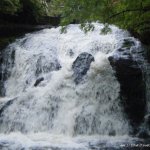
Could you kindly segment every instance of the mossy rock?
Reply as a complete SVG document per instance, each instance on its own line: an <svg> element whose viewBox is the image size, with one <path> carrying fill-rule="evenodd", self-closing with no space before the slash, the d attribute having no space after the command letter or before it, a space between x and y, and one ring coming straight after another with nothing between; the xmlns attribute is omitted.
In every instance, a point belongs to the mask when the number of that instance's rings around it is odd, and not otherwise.
<svg viewBox="0 0 150 150"><path fill-rule="evenodd" d="M129 39L124 39L124 41L122 47L123 48L130 48L135 45L134 41L133 41Z"/></svg>

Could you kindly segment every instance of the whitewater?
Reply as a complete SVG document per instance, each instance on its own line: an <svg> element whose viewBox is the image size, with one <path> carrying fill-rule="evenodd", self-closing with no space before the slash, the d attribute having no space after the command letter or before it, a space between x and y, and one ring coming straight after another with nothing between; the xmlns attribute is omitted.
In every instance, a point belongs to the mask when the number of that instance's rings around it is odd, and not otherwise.
<svg viewBox="0 0 150 150"><path fill-rule="evenodd" d="M124 142L134 142L135 138L129 137L132 130L128 118L124 112L120 97L120 85L117 79L108 59L109 56L114 55L116 59L120 56L114 51L122 46L124 39L132 39L135 43L136 48L140 45L139 41L131 37L129 33L112 25L111 28L112 32L105 35L99 33L103 27L103 25L98 23L94 23L95 29L87 33L80 29L80 25L69 25L67 28L67 33L60 33L61 27L56 28L46 29L36 32L28 34L6 47L5 62L3 66L4 77L6 72L8 73L8 77L4 84L5 96L0 98L0 106L1 110L0 119L0 146L2 149L19 150L38 150L52 149L56 148L65 150L82 149L92 149L93 145L95 145L95 149L98 148L97 143L102 147L104 142L108 147L111 145L118 147ZM89 69L79 84L75 84L72 66L77 57L84 52L90 54L94 57L94 61L91 64ZM36 80L42 79L39 83L35 86Z"/></svg>

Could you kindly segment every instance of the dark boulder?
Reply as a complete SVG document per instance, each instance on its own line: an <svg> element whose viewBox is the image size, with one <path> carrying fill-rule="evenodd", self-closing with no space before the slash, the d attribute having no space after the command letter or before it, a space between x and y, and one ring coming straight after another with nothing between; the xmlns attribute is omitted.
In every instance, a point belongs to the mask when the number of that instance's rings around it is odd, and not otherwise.
<svg viewBox="0 0 150 150"><path fill-rule="evenodd" d="M127 114L131 124L136 131L137 126L139 126L142 122L145 115L146 108L145 89L145 84L143 78L143 74L141 69L137 61L137 60L134 59L130 50L131 47L134 46L134 42L129 40L125 40L125 41L121 48L115 51L114 55L113 55L108 58L112 67L115 71L116 72L116 76L120 84L120 97L122 104L124 108L125 113Z"/></svg>
<svg viewBox="0 0 150 150"><path fill-rule="evenodd" d="M39 85L43 80L44 82L44 78L42 77L40 78L38 78L34 84L35 87Z"/></svg>
<svg viewBox="0 0 150 150"><path fill-rule="evenodd" d="M84 52L80 54L73 63L72 68L74 73L73 74L74 80L76 84L78 84L82 81L83 77L84 76L85 76L90 67L91 62L95 61L94 60L94 57L90 54L86 52Z"/></svg>

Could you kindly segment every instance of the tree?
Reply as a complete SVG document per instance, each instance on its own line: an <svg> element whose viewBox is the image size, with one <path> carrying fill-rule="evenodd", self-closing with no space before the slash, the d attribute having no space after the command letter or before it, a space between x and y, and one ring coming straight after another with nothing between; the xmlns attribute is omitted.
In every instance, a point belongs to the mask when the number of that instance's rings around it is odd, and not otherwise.
<svg viewBox="0 0 150 150"><path fill-rule="evenodd" d="M47 4L45 0L20 0L20 2L22 6L21 12L25 15L27 16L25 17L29 17L33 19L38 20L39 18L40 17L44 15L47 15L48 11L47 13L48 9L47 11Z"/></svg>
<svg viewBox="0 0 150 150"><path fill-rule="evenodd" d="M27 20L30 19L28 20L33 20L34 22L38 20L41 16L47 16L49 12L48 7L48 2L49 4L50 0L0 0L0 16L20 16L21 20L23 18Z"/></svg>
<svg viewBox="0 0 150 150"><path fill-rule="evenodd" d="M13 14L17 12L18 10L19 12L20 7L21 9L20 0L0 0L0 13L7 14Z"/></svg>
<svg viewBox="0 0 150 150"><path fill-rule="evenodd" d="M13 15L17 15L21 13L25 15L25 16L29 16L36 20L41 16L49 14L48 13L48 5L46 0L0 0L0 13L3 14Z"/></svg>
<svg viewBox="0 0 150 150"><path fill-rule="evenodd" d="M85 27L85 23L90 23L93 21L98 21L103 23L114 24L120 27L125 29L132 30L138 33L141 33L145 31L150 31L150 0L52 0L51 5L51 9L55 10L56 15L60 14L62 18L61 23L62 26L68 25L70 23L74 22L78 22L82 24L82 27ZM92 28L89 24L89 29Z"/></svg>

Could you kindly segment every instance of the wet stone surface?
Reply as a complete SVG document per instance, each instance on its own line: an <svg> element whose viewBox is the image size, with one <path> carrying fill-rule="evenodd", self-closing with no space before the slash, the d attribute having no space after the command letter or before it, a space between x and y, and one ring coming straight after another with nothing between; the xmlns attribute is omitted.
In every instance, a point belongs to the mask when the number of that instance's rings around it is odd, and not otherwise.
<svg viewBox="0 0 150 150"><path fill-rule="evenodd" d="M74 73L73 75L75 83L78 84L82 81L83 78L86 74L90 67L91 62L95 61L94 60L94 57L90 54L86 52L84 52L80 54L73 63L72 68Z"/></svg>

